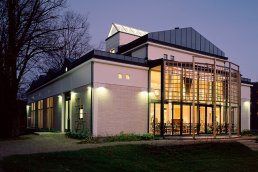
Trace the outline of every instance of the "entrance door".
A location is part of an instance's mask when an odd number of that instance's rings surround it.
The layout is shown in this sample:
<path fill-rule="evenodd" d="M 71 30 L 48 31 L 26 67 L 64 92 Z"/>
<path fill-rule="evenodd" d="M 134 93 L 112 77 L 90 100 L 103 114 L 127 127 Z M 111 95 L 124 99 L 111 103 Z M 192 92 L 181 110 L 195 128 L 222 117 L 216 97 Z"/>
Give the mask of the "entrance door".
<path fill-rule="evenodd" d="M 207 131 L 207 124 L 206 126 L 207 122 L 206 121 L 207 117 L 206 110 L 205 106 L 200 106 L 199 113 L 200 116 L 199 120 L 200 118 L 199 125 L 199 132 L 200 134 L 208 132 Z"/>
<path fill-rule="evenodd" d="M 181 109 L 179 104 L 173 104 L 172 109 L 172 129 L 173 135 L 180 135 L 181 132 L 180 131 L 182 123 L 181 120 Z"/>
<path fill-rule="evenodd" d="M 160 103 L 151 103 L 150 108 L 150 115 L 149 128 L 149 132 L 155 135 L 159 135 L 160 133 Z"/>
<path fill-rule="evenodd" d="M 191 134 L 191 106 L 189 105 L 183 105 L 182 108 L 183 106 L 182 117 L 182 134 L 184 135 Z"/>
<path fill-rule="evenodd" d="M 207 119 L 207 129 L 206 133 L 210 134 L 213 133 L 213 118 L 212 107 L 207 107 L 207 113 L 206 111 Z"/>

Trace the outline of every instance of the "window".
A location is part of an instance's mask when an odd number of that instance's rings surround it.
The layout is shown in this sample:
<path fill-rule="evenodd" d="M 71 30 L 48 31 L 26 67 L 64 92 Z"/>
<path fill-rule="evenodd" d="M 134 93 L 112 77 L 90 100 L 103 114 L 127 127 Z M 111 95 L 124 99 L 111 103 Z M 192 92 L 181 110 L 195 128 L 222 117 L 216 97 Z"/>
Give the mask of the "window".
<path fill-rule="evenodd" d="M 110 50 L 110 53 L 115 53 L 115 49 L 114 48 Z"/>
<path fill-rule="evenodd" d="M 35 110 L 36 112 L 35 106 L 35 102 L 34 102 L 32 103 L 31 104 L 31 127 L 34 128 L 35 126 Z"/>
<path fill-rule="evenodd" d="M 48 99 L 47 97 L 47 128 L 53 128 L 53 115 L 54 111 L 53 106 L 53 97 L 49 97 Z"/>
<path fill-rule="evenodd" d="M 168 59 L 168 55 L 166 54 L 164 54 L 163 57 L 164 59 Z"/>
<path fill-rule="evenodd" d="M 38 128 L 43 128 L 43 100 L 39 100 L 41 101 L 38 101 Z"/>
<path fill-rule="evenodd" d="M 126 74 L 126 80 L 130 80 L 130 75 L 128 74 Z"/>
<path fill-rule="evenodd" d="M 118 79 L 122 79 L 123 78 L 122 74 L 119 73 L 118 75 Z"/>

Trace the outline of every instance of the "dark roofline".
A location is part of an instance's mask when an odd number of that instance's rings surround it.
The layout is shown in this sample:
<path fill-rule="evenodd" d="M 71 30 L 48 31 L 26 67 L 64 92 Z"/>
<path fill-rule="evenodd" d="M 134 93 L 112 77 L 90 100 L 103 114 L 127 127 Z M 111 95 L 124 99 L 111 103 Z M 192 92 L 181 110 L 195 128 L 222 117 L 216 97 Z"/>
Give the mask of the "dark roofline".
<path fill-rule="evenodd" d="M 192 52 L 197 53 L 204 55 L 206 55 L 219 58 L 224 60 L 228 60 L 228 57 L 221 56 L 197 50 L 192 49 L 190 48 L 184 47 L 177 45 L 165 42 L 152 39 L 148 37 L 148 34 L 147 34 L 125 45 L 118 47 L 118 53 L 120 54 L 124 52 L 132 49 L 144 43 L 150 42 L 157 43 L 163 45 L 169 46 L 171 47 L 180 49 L 185 50 Z"/>
<path fill-rule="evenodd" d="M 32 83 L 28 91 L 27 90 L 27 94 L 37 90 L 37 89 L 43 85 L 48 83 L 49 82 L 66 73 L 65 68 L 69 69 L 67 70 L 69 71 L 83 63 L 93 58 L 98 59 L 116 62 L 134 65 L 140 66 L 147 67 L 147 62 L 145 59 L 136 57 L 126 56 L 118 54 L 115 54 L 103 51 L 97 50 L 93 50 L 88 53 L 80 58 L 76 60 L 64 68 L 61 69 L 53 74 L 53 73 L 50 75 L 41 76 L 38 80 L 32 82 Z"/>

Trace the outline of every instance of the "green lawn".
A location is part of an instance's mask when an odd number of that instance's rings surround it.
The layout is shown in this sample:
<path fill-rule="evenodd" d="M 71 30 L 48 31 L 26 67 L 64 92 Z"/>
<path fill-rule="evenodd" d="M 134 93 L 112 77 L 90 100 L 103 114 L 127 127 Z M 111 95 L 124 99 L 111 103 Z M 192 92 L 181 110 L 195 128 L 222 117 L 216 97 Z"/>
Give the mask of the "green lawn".
<path fill-rule="evenodd" d="M 189 172 L 196 171 L 235 171 L 258 171 L 258 152 L 252 151 L 239 143 L 208 143 L 204 144 L 200 144 L 181 146 L 169 146 L 159 147 L 144 145 L 129 145 L 97 148 L 93 149 L 86 149 L 78 151 L 71 151 L 56 153 L 49 153 L 29 155 L 18 155 L 5 158 L 4 160 L 0 162 L 2 167 L 7 171 L 33 171 L 39 172 L 44 171 L 58 171 L 62 172 L 69 171 L 123 171 L 185 171 Z"/>

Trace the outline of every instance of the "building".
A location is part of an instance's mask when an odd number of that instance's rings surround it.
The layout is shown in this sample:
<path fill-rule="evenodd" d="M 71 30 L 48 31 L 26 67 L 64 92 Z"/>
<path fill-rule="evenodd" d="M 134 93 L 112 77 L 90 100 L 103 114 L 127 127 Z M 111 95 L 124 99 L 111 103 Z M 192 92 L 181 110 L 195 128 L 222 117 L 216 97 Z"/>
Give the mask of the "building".
<path fill-rule="evenodd" d="M 253 83 L 252 85 L 251 79 L 245 78 L 242 77 L 241 80 L 241 130 L 250 130 L 251 128 L 251 95 L 251 90 L 253 87 Z"/>
<path fill-rule="evenodd" d="M 106 51 L 93 50 L 74 62 L 66 63 L 63 69 L 57 72 L 50 71 L 47 76 L 41 78 L 33 83 L 28 93 L 28 127 L 39 128 L 53 128 L 61 131 L 78 130 L 85 128 L 89 129 L 94 136 L 106 136 L 122 133 L 151 133 L 159 135 L 223 134 L 240 133 L 241 129 L 241 112 L 248 113 L 248 110 L 241 111 L 241 82 L 239 66 L 229 61 L 224 52 L 192 28 L 177 28 L 169 30 L 149 33 L 141 30 L 117 24 L 112 24 L 106 43 Z M 246 83 L 244 91 L 250 89 Z"/>
<path fill-rule="evenodd" d="M 257 132 L 258 128 L 258 82 L 253 82 L 252 85 L 253 83 L 253 87 L 251 89 L 251 128 L 252 130 L 256 130 Z"/>

